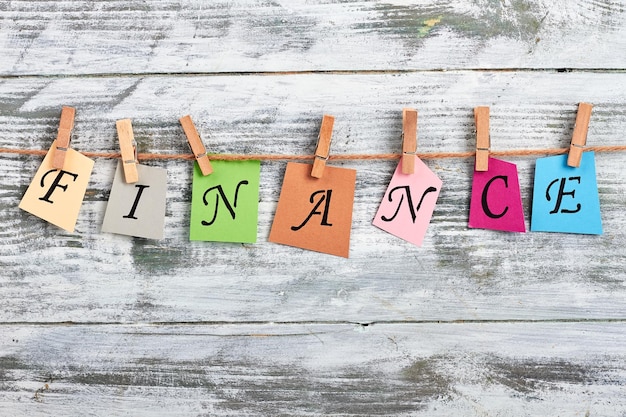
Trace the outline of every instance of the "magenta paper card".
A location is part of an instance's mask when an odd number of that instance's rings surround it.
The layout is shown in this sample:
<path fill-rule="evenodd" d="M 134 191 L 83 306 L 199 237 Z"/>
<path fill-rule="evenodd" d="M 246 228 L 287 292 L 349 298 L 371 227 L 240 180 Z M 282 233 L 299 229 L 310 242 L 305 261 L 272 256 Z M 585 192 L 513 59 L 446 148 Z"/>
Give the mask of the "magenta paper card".
<path fill-rule="evenodd" d="M 402 174 L 402 161 L 400 160 L 373 221 L 373 225 L 413 244 L 421 246 L 435 206 L 443 182 L 417 157 L 414 174 Z"/>
<path fill-rule="evenodd" d="M 473 179 L 469 218 L 469 227 L 514 232 L 526 232 L 517 169 L 515 164 L 496 159 L 489 158 L 489 170 L 484 172 L 475 171 Z"/>

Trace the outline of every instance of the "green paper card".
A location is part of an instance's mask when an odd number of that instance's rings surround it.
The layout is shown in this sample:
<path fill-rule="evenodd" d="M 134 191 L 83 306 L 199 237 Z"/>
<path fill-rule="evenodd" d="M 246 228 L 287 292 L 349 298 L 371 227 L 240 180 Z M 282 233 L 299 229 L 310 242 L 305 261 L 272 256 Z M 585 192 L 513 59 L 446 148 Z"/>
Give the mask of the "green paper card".
<path fill-rule="evenodd" d="M 204 177 L 197 164 L 194 162 L 190 228 L 190 241 L 210 241 L 252 243 L 257 242 L 258 204 L 260 173 L 260 161 L 256 160 L 249 161 L 211 161 L 213 173 Z"/>

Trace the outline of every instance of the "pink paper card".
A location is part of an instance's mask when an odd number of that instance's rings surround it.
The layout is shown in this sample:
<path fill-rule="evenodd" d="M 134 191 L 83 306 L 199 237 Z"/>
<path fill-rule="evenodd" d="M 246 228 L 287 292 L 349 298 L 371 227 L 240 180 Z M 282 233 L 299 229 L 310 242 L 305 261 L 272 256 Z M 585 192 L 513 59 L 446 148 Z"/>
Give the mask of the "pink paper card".
<path fill-rule="evenodd" d="M 478 171 L 474 172 L 470 205 L 469 227 L 513 232 L 526 232 L 517 169 L 515 164 L 492 158 L 489 158 L 489 170 L 484 172 Z"/>
<path fill-rule="evenodd" d="M 417 157 L 414 174 L 402 174 L 402 161 L 400 160 L 373 221 L 373 225 L 413 244 L 421 246 L 428 226 L 430 222 L 442 184 L 441 180 Z"/>

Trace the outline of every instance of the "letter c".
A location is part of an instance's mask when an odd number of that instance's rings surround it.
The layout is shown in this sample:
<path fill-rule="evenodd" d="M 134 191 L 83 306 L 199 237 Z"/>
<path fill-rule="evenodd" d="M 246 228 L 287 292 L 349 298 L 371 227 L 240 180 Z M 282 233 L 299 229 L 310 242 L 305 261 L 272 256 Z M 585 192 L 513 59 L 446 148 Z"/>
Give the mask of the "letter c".
<path fill-rule="evenodd" d="M 508 176 L 495 176 L 489 180 L 483 189 L 481 201 L 483 210 L 488 217 L 494 219 L 498 219 L 504 216 L 508 211 L 509 207 L 507 205 L 502 212 L 498 214 L 493 213 L 490 209 L 488 205 L 487 199 L 487 195 L 490 187 L 495 180 L 499 179 L 503 181 L 506 189 L 508 187 Z"/>

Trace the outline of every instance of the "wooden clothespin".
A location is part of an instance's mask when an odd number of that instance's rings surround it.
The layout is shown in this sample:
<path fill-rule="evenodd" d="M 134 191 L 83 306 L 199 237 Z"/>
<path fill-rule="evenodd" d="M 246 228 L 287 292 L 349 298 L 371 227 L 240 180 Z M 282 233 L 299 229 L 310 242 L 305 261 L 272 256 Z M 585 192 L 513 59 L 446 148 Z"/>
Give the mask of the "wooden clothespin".
<path fill-rule="evenodd" d="M 578 168 L 580 165 L 583 151 L 586 144 L 588 128 L 592 109 L 592 104 L 581 102 L 579 104 L 573 133 L 568 156 L 567 163 L 568 166 Z"/>
<path fill-rule="evenodd" d="M 52 167 L 56 169 L 63 169 L 65 160 L 66 154 L 70 146 L 71 132 L 74 126 L 75 108 L 71 107 L 63 106 L 58 131 L 56 142 L 56 148 L 53 156 Z"/>
<path fill-rule="evenodd" d="M 213 170 L 206 151 L 205 147 L 189 114 L 180 118 L 179 120 L 185 133 L 189 145 L 203 175 L 207 175 L 212 174 Z"/>
<path fill-rule="evenodd" d="M 474 107 L 475 124 L 476 128 L 476 148 L 475 171 L 482 171 L 480 172 L 488 171 L 488 162 L 490 150 L 489 115 L 489 107 L 485 106 Z"/>
<path fill-rule="evenodd" d="M 133 183 L 138 182 L 137 157 L 137 150 L 132 128 L 131 120 L 128 119 L 117 120 L 116 124 L 120 146 L 122 160 L 126 183 Z"/>
<path fill-rule="evenodd" d="M 321 126 L 317 146 L 315 152 L 315 157 L 311 173 L 311 176 L 317 178 L 322 178 L 325 166 L 328 159 L 332 137 L 332 133 L 334 122 L 334 117 L 329 115 L 324 115 Z"/>
<path fill-rule="evenodd" d="M 402 174 L 413 174 L 415 170 L 415 163 L 417 151 L 417 122 L 418 114 L 417 110 L 410 108 L 404 108 L 402 115 L 403 122 L 402 139 Z"/>

